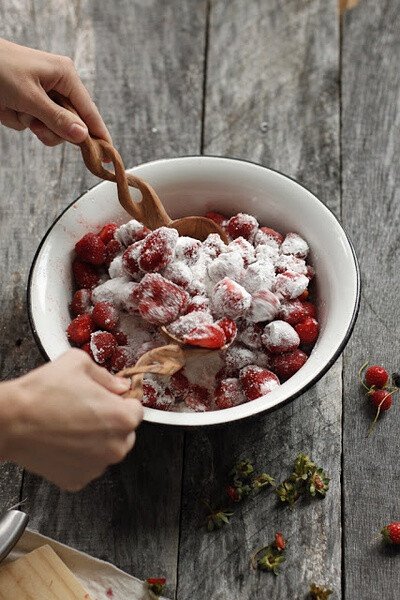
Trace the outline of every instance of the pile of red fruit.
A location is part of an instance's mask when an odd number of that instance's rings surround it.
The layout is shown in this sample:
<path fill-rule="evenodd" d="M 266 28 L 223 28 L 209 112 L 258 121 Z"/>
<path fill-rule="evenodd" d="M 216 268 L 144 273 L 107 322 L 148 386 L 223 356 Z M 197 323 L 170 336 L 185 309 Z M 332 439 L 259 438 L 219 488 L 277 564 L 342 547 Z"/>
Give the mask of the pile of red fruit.
<path fill-rule="evenodd" d="M 308 285 L 315 272 L 306 262 L 309 248 L 305 240 L 295 233 L 288 233 L 285 237 L 272 229 L 260 226 L 253 216 L 241 213 L 229 218 L 214 212 L 206 215 L 224 228 L 230 241 L 226 246 L 217 234 L 212 234 L 203 242 L 187 237 L 179 237 L 176 230 L 164 227 L 151 231 L 134 219 L 121 226 L 110 222 L 97 233 L 88 233 L 75 245 L 76 255 L 72 267 L 76 288 L 71 304 L 72 321 L 67 330 L 69 341 L 89 353 L 96 362 L 115 372 L 133 365 L 146 351 L 164 344 L 159 328 L 164 325 L 171 334 L 188 344 L 219 350 L 207 363 L 207 357 L 197 359 L 169 379 L 150 375 L 145 375 L 143 404 L 165 410 L 212 410 L 232 407 L 264 395 L 289 378 L 303 366 L 318 336 L 318 324 L 315 305 L 309 301 Z"/>
<path fill-rule="evenodd" d="M 361 383 L 366 390 L 366 394 L 370 399 L 373 406 L 377 412 L 374 420 L 369 430 L 368 435 L 372 432 L 381 411 L 385 411 L 389 410 L 392 404 L 392 397 L 393 393 L 397 392 L 399 388 L 389 385 L 389 375 L 384 367 L 377 365 L 370 366 L 365 373 L 363 382 L 361 375 L 368 364 L 368 361 L 360 368 L 359 375 Z"/>

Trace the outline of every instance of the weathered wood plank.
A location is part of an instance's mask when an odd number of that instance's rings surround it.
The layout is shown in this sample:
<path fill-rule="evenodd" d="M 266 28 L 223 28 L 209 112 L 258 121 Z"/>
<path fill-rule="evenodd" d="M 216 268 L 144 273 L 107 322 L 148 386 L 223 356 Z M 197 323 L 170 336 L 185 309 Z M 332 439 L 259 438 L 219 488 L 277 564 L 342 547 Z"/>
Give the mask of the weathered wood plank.
<path fill-rule="evenodd" d="M 400 218 L 398 155 L 400 151 L 398 132 L 400 125 L 400 76 L 398 67 L 400 15 L 400 8 L 397 0 L 389 0 L 377 3 L 372 0 L 364 0 L 358 7 L 346 13 L 343 21 L 342 132 L 343 180 L 343 220 L 352 236 L 360 260 L 363 284 L 361 309 L 357 327 L 345 356 L 344 385 L 344 463 L 343 467 L 345 536 L 344 557 L 346 577 L 346 598 L 361 597 L 366 600 L 399 597 L 400 555 L 384 547 L 375 539 L 384 525 L 399 520 L 399 488 L 398 433 L 400 425 L 400 412 L 395 399 L 390 413 L 382 416 L 369 439 L 365 437 L 374 416 L 374 411 L 365 397 L 357 379 L 357 371 L 365 360 L 385 365 L 390 372 L 399 370 L 400 329 L 398 260 L 399 256 L 399 242 L 398 225 Z"/>
<path fill-rule="evenodd" d="M 0 35 L 20 43 L 71 56 L 100 109 L 127 166 L 155 158 L 198 152 L 200 146 L 206 1 L 191 0 L 183 4 L 179 0 L 119 1 L 58 1 L 52 2 L 19 0 L 0 6 Z M 142 426 L 136 449 L 122 465 L 114 467 L 102 478 L 77 495 L 62 493 L 44 481 L 26 472 L 22 494 L 28 497 L 27 507 L 33 527 L 61 541 L 107 559 L 140 577 L 164 575 L 168 580 L 167 594 L 172 594 L 175 587 L 177 565 L 183 433 Z M 2 370 L 17 375 L 39 363 L 40 359 L 28 329 L 24 296 L 27 272 L 36 246 L 57 213 L 96 180 L 85 169 L 79 151 L 69 145 L 53 149 L 44 148 L 31 135 L 1 131 L 3 165 L 0 174 L 0 188 L 6 200 L 0 242 L 5 262 L 3 280 L 10 282 L 2 290 L 6 303 L 1 351 L 4 363 Z M 14 272 L 21 279 L 16 283 L 6 275 Z M 16 339 L 24 341 L 15 349 Z"/>
<path fill-rule="evenodd" d="M 202 599 L 208 597 L 223 600 L 230 598 L 305 598 L 311 581 L 329 585 L 335 590 L 335 597 L 341 598 L 340 475 L 341 433 L 341 360 L 317 385 L 287 407 L 254 420 L 215 430 L 189 433 L 186 440 L 183 505 L 178 594 L 179 598 Z M 255 161 L 285 172 L 305 184 L 339 214 L 340 199 L 339 166 L 338 23 L 336 2 L 248 2 L 215 0 L 211 3 L 204 142 L 204 153 L 229 155 Z M 249 458 L 260 471 L 265 470 L 280 480 L 288 475 L 296 455 L 306 450 L 334 479 L 327 497 L 324 501 L 296 506 L 292 513 L 278 506 L 274 495 L 268 491 L 238 507 L 230 525 L 217 532 L 207 533 L 203 525 L 206 510 L 201 502 L 202 497 L 220 505 L 227 502 L 225 492 L 227 472 L 237 458 Z M 289 539 L 287 561 L 278 577 L 251 571 L 249 560 L 256 549 L 272 541 L 275 531 L 282 531 Z M 195 577 L 191 567 L 195 559 Z"/>

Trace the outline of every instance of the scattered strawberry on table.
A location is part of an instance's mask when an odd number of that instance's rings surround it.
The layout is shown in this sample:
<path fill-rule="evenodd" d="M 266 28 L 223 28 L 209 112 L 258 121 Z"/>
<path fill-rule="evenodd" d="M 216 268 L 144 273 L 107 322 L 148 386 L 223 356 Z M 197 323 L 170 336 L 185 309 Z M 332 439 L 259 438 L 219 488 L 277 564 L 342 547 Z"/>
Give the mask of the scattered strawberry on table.
<path fill-rule="evenodd" d="M 114 373 L 131 366 L 146 352 L 165 343 L 159 328 L 165 326 L 172 335 L 190 345 L 216 350 L 212 363 L 200 358 L 182 369 L 180 375 L 188 384 L 182 387 L 155 375 L 145 375 L 144 382 L 147 392 L 143 398 L 143 405 L 161 410 L 200 411 L 227 409 L 259 398 L 269 393 L 296 373 L 305 363 L 318 337 L 319 327 L 315 304 L 310 300 L 309 285 L 315 272 L 307 262 L 309 248 L 307 242 L 294 231 L 283 235 L 270 228 L 261 226 L 252 215 L 241 213 L 229 217 L 213 211 L 206 214 L 225 229 L 229 242 L 225 245 L 217 234 L 210 234 L 204 242 L 180 235 L 174 228 L 162 227 L 152 231 L 134 219 L 122 225 L 107 223 L 96 232 L 87 232 L 76 244 L 72 267 L 75 289 L 70 308 L 72 320 L 67 329 L 67 336 L 71 343 L 82 348 L 98 363 Z"/>
<path fill-rule="evenodd" d="M 310 597 L 314 600 L 327 600 L 330 595 L 333 594 L 333 590 L 329 589 L 326 589 L 326 588 L 322 586 L 318 586 L 314 583 L 310 583 Z"/>
<path fill-rule="evenodd" d="M 166 578 L 149 578 L 146 580 L 148 587 L 148 589 L 157 597 L 159 597 L 163 591 L 166 582 Z"/>
<path fill-rule="evenodd" d="M 382 528 L 381 532 L 384 541 L 389 544 L 400 545 L 400 522 L 394 522 Z"/>
<path fill-rule="evenodd" d="M 364 379 L 362 378 L 363 370 L 368 366 L 368 361 L 362 365 L 359 371 L 359 378 L 362 385 L 366 390 L 366 395 L 370 400 L 372 404 L 376 409 L 376 414 L 371 426 L 367 434 L 368 437 L 375 426 L 381 412 L 389 410 L 392 404 L 392 395 L 399 390 L 389 383 L 389 376 L 387 371 L 384 367 L 377 365 L 370 366 L 364 373 Z M 393 381 L 395 381 L 397 374 L 393 374 Z"/>

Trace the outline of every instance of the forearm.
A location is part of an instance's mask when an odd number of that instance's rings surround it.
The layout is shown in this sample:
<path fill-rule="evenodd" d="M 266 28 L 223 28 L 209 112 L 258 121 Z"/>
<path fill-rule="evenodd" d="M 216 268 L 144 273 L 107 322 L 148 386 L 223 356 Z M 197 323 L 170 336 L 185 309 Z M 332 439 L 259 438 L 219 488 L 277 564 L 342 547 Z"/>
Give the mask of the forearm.
<path fill-rule="evenodd" d="M 14 445 L 14 441 L 17 435 L 18 425 L 20 418 L 23 401 L 23 395 L 21 387 L 17 379 L 0 383 L 0 461 L 13 460 L 13 453 L 12 449 Z"/>

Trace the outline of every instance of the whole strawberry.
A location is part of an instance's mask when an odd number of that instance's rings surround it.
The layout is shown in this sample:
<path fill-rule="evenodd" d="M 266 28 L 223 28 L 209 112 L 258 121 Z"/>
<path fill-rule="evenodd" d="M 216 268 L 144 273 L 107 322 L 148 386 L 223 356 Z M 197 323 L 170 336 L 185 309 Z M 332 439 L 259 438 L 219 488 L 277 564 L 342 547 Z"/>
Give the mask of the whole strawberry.
<path fill-rule="evenodd" d="M 383 388 L 387 384 L 389 377 L 388 373 L 382 366 L 374 365 L 367 369 L 365 376 L 365 381 L 366 385 L 370 387 L 374 386 L 377 388 Z"/>
<path fill-rule="evenodd" d="M 400 545 L 400 522 L 394 522 L 382 528 L 381 533 L 385 542 L 396 545 Z"/>

